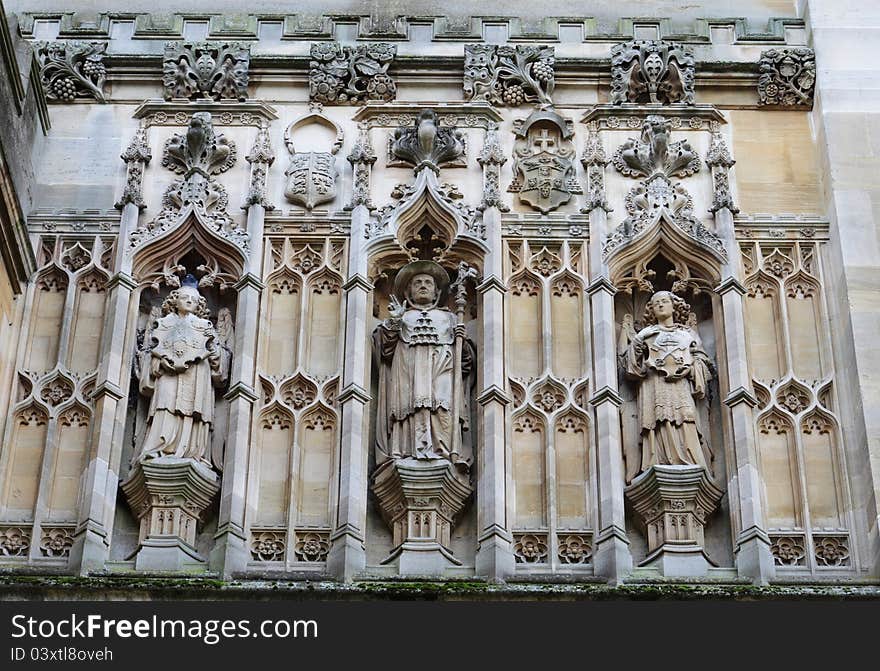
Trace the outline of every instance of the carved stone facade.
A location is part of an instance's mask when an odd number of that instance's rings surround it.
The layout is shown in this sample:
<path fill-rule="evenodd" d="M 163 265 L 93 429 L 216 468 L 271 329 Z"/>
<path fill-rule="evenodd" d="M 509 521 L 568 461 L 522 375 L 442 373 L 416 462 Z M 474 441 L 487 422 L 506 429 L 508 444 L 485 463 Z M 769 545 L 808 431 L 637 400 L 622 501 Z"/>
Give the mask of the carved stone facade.
<path fill-rule="evenodd" d="M 0 569 L 76 574 L 165 572 L 239 579 L 361 582 L 401 577 L 556 583 L 670 581 L 859 583 L 880 578 L 878 394 L 872 385 L 876 350 L 877 190 L 865 176 L 880 170 L 871 150 L 880 123 L 825 36 L 827 13 L 773 18 L 747 2 L 749 17 L 731 19 L 706 2 L 672 17 L 625 18 L 606 2 L 595 16 L 544 16 L 554 10 L 514 2 L 515 19 L 496 14 L 415 17 L 407 4 L 369 16 L 335 0 L 311 23 L 300 14 L 175 13 L 163 21 L 136 2 L 123 13 L 108 7 L 94 25 L 52 0 L 38 0 L 44 10 L 19 12 L 15 48 L 34 51 L 33 71 L 0 77 L 2 142 L 0 254 L 0 558 Z"/>

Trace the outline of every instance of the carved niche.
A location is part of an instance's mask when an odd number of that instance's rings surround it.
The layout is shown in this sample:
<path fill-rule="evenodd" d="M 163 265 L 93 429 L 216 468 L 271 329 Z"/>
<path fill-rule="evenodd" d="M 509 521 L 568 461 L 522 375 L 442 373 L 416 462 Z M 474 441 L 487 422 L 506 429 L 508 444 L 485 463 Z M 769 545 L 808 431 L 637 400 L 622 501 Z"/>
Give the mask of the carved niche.
<path fill-rule="evenodd" d="M 243 250 L 247 249 L 247 232 L 236 225 L 227 211 L 228 196 L 224 187 L 212 177 L 226 171 L 234 165 L 236 158 L 236 148 L 234 143 L 222 134 L 214 131 L 211 114 L 207 112 L 195 112 L 192 117 L 185 134 L 173 134 L 164 144 L 162 165 L 183 177 L 171 183 L 163 194 L 162 209 L 153 221 L 140 224 L 130 237 L 130 247 L 135 248 L 173 228 L 192 212 L 209 228 L 215 233 Z"/>
<path fill-rule="evenodd" d="M 580 194 L 582 190 L 576 178 L 574 159 L 573 130 L 571 121 L 562 117 L 552 110 L 536 110 L 527 119 L 515 120 L 513 129 L 516 139 L 513 152 L 515 178 L 508 188 L 509 192 L 519 193 L 519 200 L 545 214 L 570 201 L 572 194 Z"/>
<path fill-rule="evenodd" d="M 811 48 L 803 48 L 790 49 L 774 49 L 763 51 L 758 64 L 759 70 L 758 89 L 759 105 L 773 105 L 787 107 L 801 106 L 812 107 L 816 74 L 815 53 Z"/>
<path fill-rule="evenodd" d="M 486 101 L 496 105 L 517 106 L 527 103 L 551 104 L 551 97 L 555 84 L 554 64 L 555 60 L 553 47 L 520 45 L 515 47 L 478 44 L 465 44 L 464 91 L 469 101 Z"/>
<path fill-rule="evenodd" d="M 333 200 L 336 195 L 336 184 L 339 172 L 336 165 L 335 155 L 343 144 L 343 133 L 340 127 L 324 115 L 320 104 L 312 103 L 308 114 L 293 122 L 285 133 L 285 143 L 292 159 L 286 171 L 285 197 L 291 202 L 303 206 L 310 211 L 319 204 Z M 333 131 L 335 138 L 329 151 L 319 151 L 297 152 L 294 147 L 294 134 L 299 130 L 315 125 L 327 127 Z"/>
<path fill-rule="evenodd" d="M 396 54 L 396 45 L 385 43 L 373 43 L 351 47 L 343 47 L 337 42 L 318 42 L 312 44 L 310 54 L 309 85 L 311 101 L 326 104 L 360 104 L 371 100 L 389 102 L 396 98 L 396 84 L 387 71 Z"/>
<path fill-rule="evenodd" d="M 246 100 L 249 75 L 250 48 L 247 44 L 232 42 L 167 42 L 165 46 L 163 69 L 164 96 L 167 101 L 176 98 L 196 99 L 201 98 Z"/>
<path fill-rule="evenodd" d="M 610 99 L 611 104 L 634 103 L 670 104 L 675 103 L 694 104 L 694 92 L 695 62 L 692 49 L 675 43 L 659 40 L 636 40 L 612 46 L 612 85 Z"/>
<path fill-rule="evenodd" d="M 720 238 L 701 223 L 693 214 L 693 199 L 681 184 L 672 181 L 672 177 L 686 177 L 697 173 L 701 167 L 700 159 L 687 141 L 670 142 L 671 122 L 664 117 L 650 114 L 643 123 L 641 137 L 637 139 L 631 138 L 622 144 L 614 154 L 612 162 L 617 171 L 626 176 L 644 179 L 627 194 L 625 201 L 628 216 L 606 239 L 603 250 L 607 258 L 622 246 L 667 222 L 689 239 L 710 250 L 720 259 L 726 258 L 726 251 Z"/>
<path fill-rule="evenodd" d="M 47 99 L 69 103 L 77 98 L 93 97 L 100 102 L 106 102 L 103 92 L 106 70 L 103 59 L 108 44 L 101 42 L 76 41 L 58 42 L 38 42 L 33 46 L 40 66 L 40 77 Z"/>

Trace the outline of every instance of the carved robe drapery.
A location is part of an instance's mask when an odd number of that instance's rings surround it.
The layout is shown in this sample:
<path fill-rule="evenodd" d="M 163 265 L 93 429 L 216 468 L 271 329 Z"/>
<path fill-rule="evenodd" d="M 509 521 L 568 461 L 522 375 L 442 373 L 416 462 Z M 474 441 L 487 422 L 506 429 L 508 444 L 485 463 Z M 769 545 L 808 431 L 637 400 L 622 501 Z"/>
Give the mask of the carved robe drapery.
<path fill-rule="evenodd" d="M 159 318 L 151 332 L 156 345 L 141 354 L 139 391 L 150 398 L 147 433 L 138 455 L 139 459 L 167 456 L 197 459 L 218 470 L 222 470 L 222 454 L 212 454 L 211 428 L 214 421 L 215 387 L 221 385 L 228 377 L 230 353 L 217 344 L 217 333 L 210 321 L 191 314 L 171 314 Z"/>
<path fill-rule="evenodd" d="M 699 336 L 689 327 L 677 323 L 671 326 L 651 325 L 641 330 L 630 343 L 624 355 L 624 369 L 627 377 L 640 381 L 638 395 L 638 409 L 640 432 L 639 453 L 632 449 L 627 450 L 627 482 L 654 465 L 694 464 L 704 466 L 711 473 L 712 456 L 701 427 L 696 401 L 706 396 L 708 383 L 711 377 L 710 359 L 703 349 Z"/>
<path fill-rule="evenodd" d="M 423 459 L 445 458 L 455 463 L 472 463 L 470 440 L 462 439 L 461 454 L 453 455 L 450 446 L 453 402 L 458 403 L 460 422 L 459 431 L 467 431 L 469 427 L 468 379 L 473 360 L 472 345 L 465 339 L 462 355 L 463 384 L 459 385 L 458 399 L 453 400 L 454 339 L 455 315 L 445 308 L 408 309 L 400 319 L 386 319 L 373 333 L 374 350 L 379 360 L 379 387 L 377 417 L 377 464 L 392 458 L 413 457 Z"/>

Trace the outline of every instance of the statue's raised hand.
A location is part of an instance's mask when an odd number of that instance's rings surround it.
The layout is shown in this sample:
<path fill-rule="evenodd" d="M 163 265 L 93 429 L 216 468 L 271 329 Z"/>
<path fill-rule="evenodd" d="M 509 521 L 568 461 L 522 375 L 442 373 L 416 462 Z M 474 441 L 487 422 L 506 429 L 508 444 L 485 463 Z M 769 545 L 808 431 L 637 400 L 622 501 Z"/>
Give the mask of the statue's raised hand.
<path fill-rule="evenodd" d="M 406 310 L 405 305 L 399 302 L 396 296 L 391 295 L 388 308 L 390 318 L 396 320 L 402 318 Z"/>

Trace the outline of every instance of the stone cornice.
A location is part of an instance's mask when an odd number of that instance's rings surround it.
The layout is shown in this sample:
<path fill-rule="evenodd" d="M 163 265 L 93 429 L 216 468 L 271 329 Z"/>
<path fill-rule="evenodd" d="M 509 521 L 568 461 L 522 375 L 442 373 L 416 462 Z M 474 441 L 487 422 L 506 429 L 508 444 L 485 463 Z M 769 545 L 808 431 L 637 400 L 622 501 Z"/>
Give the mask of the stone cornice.
<path fill-rule="evenodd" d="M 133 114 L 133 118 L 146 120 L 147 126 L 156 125 L 186 126 L 190 116 L 196 112 L 211 112 L 214 125 L 238 125 L 259 126 L 261 120 L 271 121 L 279 118 L 274 108 L 263 102 L 252 100 L 241 102 L 231 100 L 227 101 L 199 100 L 193 101 L 184 99 L 167 101 L 160 99 L 149 99 L 140 104 Z M 186 118 L 177 119 L 178 115 L 185 115 Z"/>

